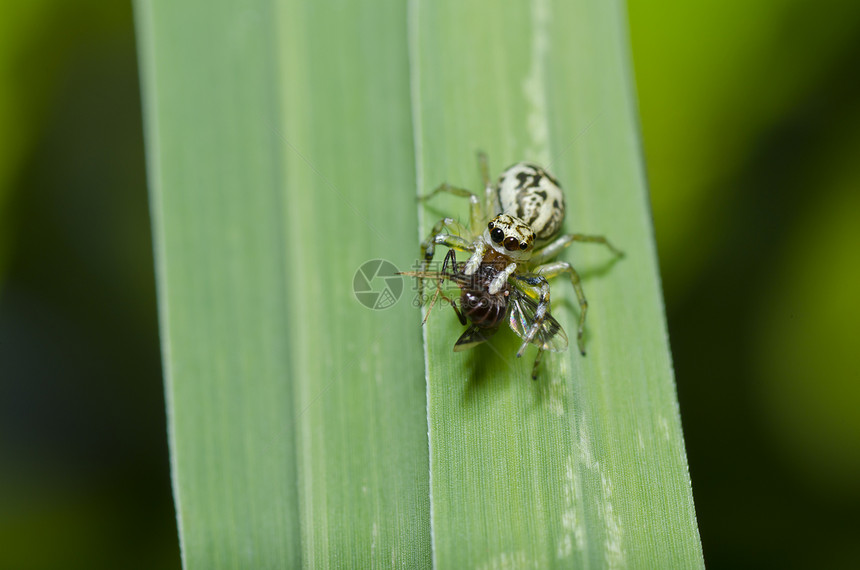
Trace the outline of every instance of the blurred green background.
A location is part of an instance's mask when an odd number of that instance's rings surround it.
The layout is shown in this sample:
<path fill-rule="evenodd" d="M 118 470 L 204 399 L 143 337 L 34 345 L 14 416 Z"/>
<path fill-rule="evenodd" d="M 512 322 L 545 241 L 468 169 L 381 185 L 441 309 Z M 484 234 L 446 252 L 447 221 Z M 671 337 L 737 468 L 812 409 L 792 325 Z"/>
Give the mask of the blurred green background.
<path fill-rule="evenodd" d="M 680 406 L 706 563 L 712 568 L 848 566 L 860 558 L 860 453 L 860 245 L 860 3 L 783 0 L 699 2 L 629 0 L 631 41 Z M 0 540 L 0 568 L 177 568 L 180 560 L 170 488 L 132 9 L 126 2 L 31 0 L 5 7 L 0 22 Z"/>

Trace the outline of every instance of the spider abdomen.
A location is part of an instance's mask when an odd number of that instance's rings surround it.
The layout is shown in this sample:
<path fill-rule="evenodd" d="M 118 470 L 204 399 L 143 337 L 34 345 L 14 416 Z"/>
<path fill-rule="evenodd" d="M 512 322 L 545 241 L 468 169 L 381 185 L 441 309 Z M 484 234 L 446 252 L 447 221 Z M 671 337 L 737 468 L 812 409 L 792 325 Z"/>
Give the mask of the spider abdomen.
<path fill-rule="evenodd" d="M 546 242 L 560 232 L 565 213 L 565 205 L 563 192 L 557 180 L 543 168 L 529 163 L 521 162 L 506 169 L 501 175 L 496 186 L 499 205 L 504 214 L 515 216 L 525 222 L 533 231 L 537 240 Z"/>

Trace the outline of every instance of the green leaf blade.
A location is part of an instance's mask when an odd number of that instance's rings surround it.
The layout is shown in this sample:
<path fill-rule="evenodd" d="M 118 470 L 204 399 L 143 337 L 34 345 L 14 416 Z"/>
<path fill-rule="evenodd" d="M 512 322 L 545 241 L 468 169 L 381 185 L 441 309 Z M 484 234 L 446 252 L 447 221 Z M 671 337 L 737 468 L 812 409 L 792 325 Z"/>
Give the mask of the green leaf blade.
<path fill-rule="evenodd" d="M 613 3 L 536 2 L 482 11 L 480 27 L 461 3 L 413 3 L 414 84 L 418 85 L 419 172 L 425 193 L 443 181 L 479 190 L 475 150 L 488 151 L 493 177 L 509 164 L 524 159 L 548 165 L 566 187 L 567 231 L 605 235 L 628 254 L 617 262 L 600 246 L 576 245 L 562 255 L 579 269 L 590 304 L 586 330 L 588 357 L 573 349 L 559 355 L 546 354 L 537 384 L 529 380 L 533 349 L 519 362 L 514 356 L 519 342 L 506 330 L 469 355 L 449 352 L 460 328 L 451 316 L 433 314 L 426 334 L 434 548 L 438 567 L 575 566 L 613 567 L 673 564 L 692 568 L 702 564 L 674 390 L 651 228 L 622 30 L 623 16 Z M 553 282 L 554 314 L 573 336 L 579 311 L 569 284 L 562 277 Z M 441 214 L 456 212 L 466 221 L 465 204 L 439 199 L 422 214 L 423 227 L 428 230 Z M 446 111 L 442 117 L 423 101 L 433 101 Z M 494 36 L 515 29 L 501 41 Z"/>
<path fill-rule="evenodd" d="M 430 559 L 426 423 L 420 327 L 413 319 L 407 296 L 390 309 L 373 311 L 357 303 L 352 290 L 354 273 L 367 261 L 383 258 L 403 268 L 414 255 L 414 217 L 402 214 L 414 212 L 414 169 L 403 7 L 378 15 L 357 4 L 341 6 L 292 2 L 284 4 L 278 15 L 284 116 L 281 131 L 285 155 L 286 200 L 282 214 L 288 222 L 289 266 L 306 286 L 289 297 L 302 336 L 294 350 L 299 477 L 303 561 L 310 567 L 366 566 L 384 562 L 419 567 Z"/>
<path fill-rule="evenodd" d="M 406 302 L 385 311 L 372 311 L 358 304 L 352 292 L 353 274 L 364 262 L 379 257 L 407 266 L 414 253 L 414 217 L 399 214 L 414 211 L 414 173 L 403 11 L 373 21 L 356 6 L 341 12 L 294 2 L 274 8 L 267 2 L 207 6 L 205 10 L 157 2 L 137 5 L 146 92 L 153 213 L 158 254 L 159 289 L 175 490 L 185 568 L 221 568 L 368 565 L 373 561 L 404 561 L 414 568 L 430 560 L 426 423 L 420 328 Z M 393 60 L 396 66 L 368 73 L 368 62 Z M 345 58 L 338 45 L 360 46 Z M 373 24 L 374 40 L 359 35 Z M 205 13 L 205 30 L 192 21 Z M 399 189 L 401 198 L 380 199 Z M 347 87 L 355 98 L 342 97 Z"/>
<path fill-rule="evenodd" d="M 184 33 L 200 14 L 192 6 L 155 2 L 137 3 L 148 128 L 149 168 L 158 270 L 161 327 L 170 428 L 173 475 L 184 567 L 233 567 L 244 564 L 273 568 L 298 551 L 297 502 L 295 487 L 283 482 L 295 479 L 293 430 L 289 416 L 283 413 L 293 399 L 288 383 L 289 365 L 281 351 L 292 342 L 283 300 L 284 276 L 279 265 L 265 262 L 261 253 L 279 250 L 283 228 L 277 216 L 277 157 L 271 145 L 266 115 L 275 111 L 267 96 L 271 66 L 269 36 L 252 34 L 254 26 L 236 30 L 229 43 L 222 42 L 217 24 L 190 35 Z M 214 25 L 233 16 L 224 6 L 213 5 L 207 14 Z M 245 115 L 246 108 L 264 109 L 260 114 Z M 269 191 L 242 193 L 249 186 Z M 253 379 L 253 390 L 245 390 L 246 380 Z M 204 52 L 220 43 L 223 49 Z"/>

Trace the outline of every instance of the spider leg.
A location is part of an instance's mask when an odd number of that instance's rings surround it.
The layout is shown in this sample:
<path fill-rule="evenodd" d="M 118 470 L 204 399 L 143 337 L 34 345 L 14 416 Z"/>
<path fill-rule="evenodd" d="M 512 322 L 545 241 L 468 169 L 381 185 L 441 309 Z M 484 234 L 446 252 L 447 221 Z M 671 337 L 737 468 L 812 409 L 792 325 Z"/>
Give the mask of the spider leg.
<path fill-rule="evenodd" d="M 555 257 L 564 249 L 574 242 L 591 243 L 597 243 L 605 245 L 612 253 L 621 258 L 625 254 L 613 246 L 604 236 L 600 236 L 579 234 L 567 234 L 561 236 L 537 250 L 533 254 L 531 260 L 533 263 L 538 264 L 545 262 Z"/>
<path fill-rule="evenodd" d="M 580 309 L 580 315 L 577 333 L 577 341 L 578 347 L 582 355 L 585 355 L 584 342 L 583 336 L 588 304 L 581 285 L 580 276 L 570 264 L 564 261 L 557 261 L 555 262 L 542 265 L 535 268 L 535 272 L 548 279 L 566 273 L 570 275 L 571 282 L 577 297 Z"/>
<path fill-rule="evenodd" d="M 486 215 L 479 199 L 475 194 L 466 189 L 453 186 L 447 183 L 443 183 L 428 194 L 417 198 L 421 201 L 426 201 L 440 193 L 448 193 L 456 196 L 469 198 L 470 206 L 470 226 L 473 232 L 483 225 L 483 221 Z"/>
<path fill-rule="evenodd" d="M 444 245 L 451 248 L 463 251 L 471 251 L 473 248 L 466 240 L 458 235 L 447 233 L 442 232 L 443 229 L 452 229 L 458 234 L 464 229 L 460 223 L 452 218 L 448 217 L 442 219 L 434 225 L 428 238 L 421 242 L 421 258 L 424 260 L 425 264 L 433 259 L 436 245 Z"/>
<path fill-rule="evenodd" d="M 485 152 L 480 151 L 478 154 L 479 169 L 481 174 L 481 178 L 484 185 L 485 192 L 484 199 L 484 212 L 488 219 L 495 214 L 500 212 L 500 208 L 497 200 L 496 189 L 489 176 L 488 158 Z M 477 231 L 479 226 L 473 226 L 473 231 Z"/>

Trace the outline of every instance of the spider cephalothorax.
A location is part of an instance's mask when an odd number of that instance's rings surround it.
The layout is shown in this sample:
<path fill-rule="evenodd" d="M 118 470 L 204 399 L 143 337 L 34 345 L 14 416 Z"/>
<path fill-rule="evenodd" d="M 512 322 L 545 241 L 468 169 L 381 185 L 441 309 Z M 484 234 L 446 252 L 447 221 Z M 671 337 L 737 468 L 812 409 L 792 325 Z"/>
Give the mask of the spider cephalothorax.
<path fill-rule="evenodd" d="M 482 236 L 489 245 L 499 253 L 515 260 L 524 261 L 530 257 L 535 239 L 534 231 L 522 219 L 506 214 L 500 214 L 491 220 Z"/>

